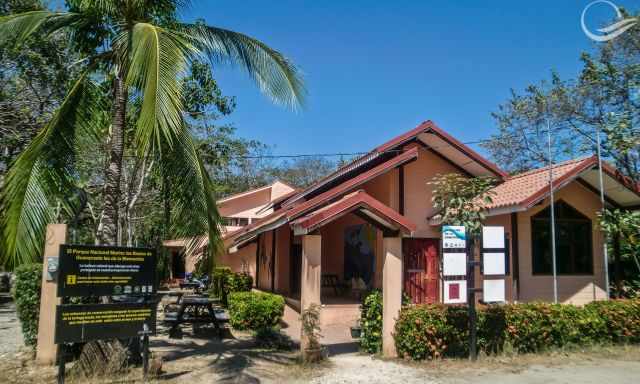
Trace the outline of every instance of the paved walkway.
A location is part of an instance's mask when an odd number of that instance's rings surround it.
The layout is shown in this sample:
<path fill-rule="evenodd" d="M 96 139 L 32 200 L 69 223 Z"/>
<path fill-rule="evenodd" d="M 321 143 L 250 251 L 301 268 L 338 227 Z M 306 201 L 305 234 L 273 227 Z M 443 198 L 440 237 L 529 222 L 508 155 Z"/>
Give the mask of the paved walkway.
<path fill-rule="evenodd" d="M 11 356 L 19 351 L 23 345 L 22 335 L 19 323 L 16 315 L 15 306 L 12 300 L 11 302 L 8 294 L 2 293 L 0 296 L 0 359 Z"/>

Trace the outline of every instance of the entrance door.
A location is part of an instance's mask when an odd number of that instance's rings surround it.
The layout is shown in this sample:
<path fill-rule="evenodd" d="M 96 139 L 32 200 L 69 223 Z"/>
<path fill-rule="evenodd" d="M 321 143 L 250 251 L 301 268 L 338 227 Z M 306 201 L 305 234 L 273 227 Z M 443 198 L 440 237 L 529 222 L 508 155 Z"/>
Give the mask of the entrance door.
<path fill-rule="evenodd" d="M 439 267 L 439 239 L 416 239 L 405 238 L 403 241 L 404 291 L 408 294 L 414 304 L 436 303 L 438 301 Z"/>
<path fill-rule="evenodd" d="M 301 282 L 302 255 L 302 244 L 291 244 L 290 259 L 290 292 L 293 297 L 300 294 Z"/>

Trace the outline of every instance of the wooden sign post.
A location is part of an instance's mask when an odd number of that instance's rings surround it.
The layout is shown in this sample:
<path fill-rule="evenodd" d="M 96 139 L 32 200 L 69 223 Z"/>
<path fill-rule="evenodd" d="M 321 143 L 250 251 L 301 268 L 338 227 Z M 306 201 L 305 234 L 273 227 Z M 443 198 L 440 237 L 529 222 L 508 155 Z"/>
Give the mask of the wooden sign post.
<path fill-rule="evenodd" d="M 49 271 L 56 266 L 59 256 L 60 245 L 66 243 L 67 231 L 67 224 L 50 224 L 47 226 L 44 252 L 43 257 L 43 266 L 41 294 L 36 354 L 36 361 L 40 364 L 52 365 L 56 363 L 57 357 L 57 347 L 54 342 L 56 307 L 61 302 L 57 295 L 57 278 Z"/>

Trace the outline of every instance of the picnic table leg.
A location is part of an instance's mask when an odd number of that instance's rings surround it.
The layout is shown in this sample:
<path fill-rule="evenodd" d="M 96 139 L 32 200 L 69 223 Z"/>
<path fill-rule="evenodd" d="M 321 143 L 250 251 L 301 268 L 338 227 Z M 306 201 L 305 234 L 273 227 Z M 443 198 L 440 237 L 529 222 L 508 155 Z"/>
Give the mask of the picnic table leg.
<path fill-rule="evenodd" d="M 215 313 L 215 311 L 212 304 L 208 304 L 208 310 L 211 317 L 219 339 L 222 340 L 222 330 L 219 323 L 218 322 Z"/>

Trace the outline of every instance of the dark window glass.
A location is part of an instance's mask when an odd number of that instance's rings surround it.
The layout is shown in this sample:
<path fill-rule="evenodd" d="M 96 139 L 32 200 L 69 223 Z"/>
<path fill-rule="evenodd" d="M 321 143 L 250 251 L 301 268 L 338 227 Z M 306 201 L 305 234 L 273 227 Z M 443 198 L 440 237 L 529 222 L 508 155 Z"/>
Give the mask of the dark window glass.
<path fill-rule="evenodd" d="M 592 236 L 592 225 L 591 220 L 564 202 L 560 201 L 555 203 L 556 243 L 556 265 L 558 274 L 593 274 Z M 548 207 L 531 218 L 532 238 L 533 274 L 552 274 L 551 234 L 550 219 L 550 207 Z"/>

